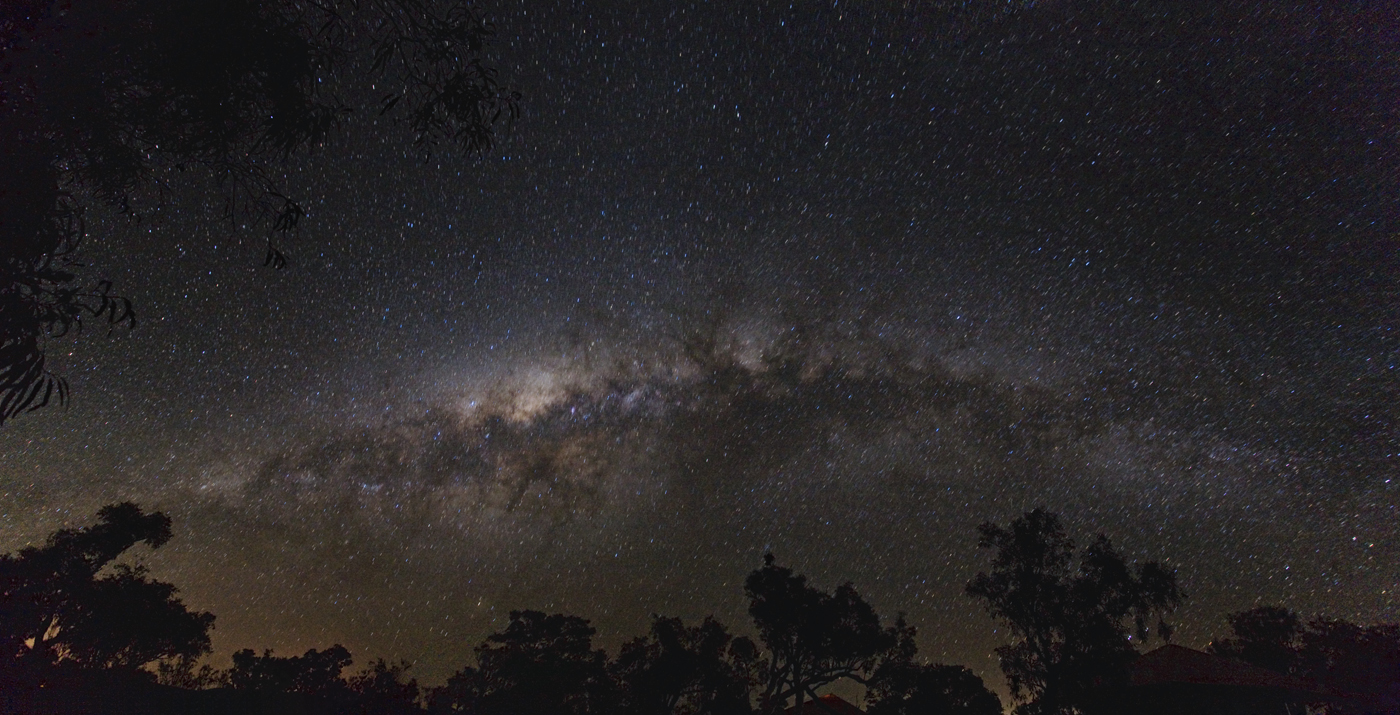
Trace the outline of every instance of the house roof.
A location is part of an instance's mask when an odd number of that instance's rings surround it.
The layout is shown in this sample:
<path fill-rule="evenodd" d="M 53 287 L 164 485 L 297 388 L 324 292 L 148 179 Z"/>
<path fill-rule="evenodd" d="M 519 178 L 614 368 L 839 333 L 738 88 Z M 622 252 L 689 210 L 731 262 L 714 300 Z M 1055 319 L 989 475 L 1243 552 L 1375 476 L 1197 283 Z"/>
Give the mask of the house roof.
<path fill-rule="evenodd" d="M 833 694 L 821 695 L 817 700 L 808 700 L 803 703 L 800 715 L 866 715 L 864 711 L 838 696 Z M 799 715 L 795 706 L 785 709 L 785 715 Z"/>
<path fill-rule="evenodd" d="M 1131 684 L 1135 686 L 1179 683 L 1274 688 L 1297 691 L 1315 691 L 1314 685 L 1302 679 L 1272 671 L 1239 661 L 1209 654 L 1177 645 L 1168 644 L 1142 655 L 1132 666 Z"/>

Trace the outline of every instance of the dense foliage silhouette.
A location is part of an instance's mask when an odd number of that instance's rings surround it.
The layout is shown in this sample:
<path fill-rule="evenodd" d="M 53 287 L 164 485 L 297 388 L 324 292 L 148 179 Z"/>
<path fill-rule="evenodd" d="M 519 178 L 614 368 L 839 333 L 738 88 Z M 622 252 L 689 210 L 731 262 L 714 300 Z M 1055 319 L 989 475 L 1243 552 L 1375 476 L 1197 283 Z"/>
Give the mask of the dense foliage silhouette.
<path fill-rule="evenodd" d="M 982 679 L 965 667 L 952 665 L 931 665 L 912 663 L 897 663 L 881 669 L 871 682 L 867 695 L 868 715 L 1000 715 L 1002 708 L 1001 700 L 986 688 Z"/>
<path fill-rule="evenodd" d="M 135 325 L 131 302 L 114 294 L 110 283 L 84 284 L 74 270 L 74 254 L 88 235 L 83 213 L 96 201 L 133 214 L 169 195 L 169 178 L 203 176 L 220 195 L 231 223 L 259 224 L 269 229 L 266 264 L 286 263 L 274 237 L 295 230 L 305 211 L 274 179 L 275 167 L 292 154 L 321 142 L 356 108 L 400 117 L 419 146 L 447 140 L 474 152 L 490 145 L 499 119 L 515 115 L 518 95 L 501 88 L 481 52 L 494 29 L 466 0 L 221 0 L 121 0 L 73 3 L 56 0 L 17 0 L 0 4 L 0 159 L 6 170 L 0 174 L 0 422 L 66 397 L 66 384 L 46 369 L 45 338 L 81 327 L 85 320 Z"/>
<path fill-rule="evenodd" d="M 745 581 L 745 591 L 749 598 L 749 611 L 767 652 L 767 659 L 761 675 L 760 709 L 765 713 L 780 712 L 792 699 L 800 712 L 804 700 L 817 697 L 815 690 L 842 679 L 864 683 L 900 642 L 899 633 L 895 628 L 883 628 L 873 608 L 847 582 L 830 595 L 806 584 L 806 578 L 776 564 L 773 554 L 767 554 L 763 567 L 751 573 Z"/>
<path fill-rule="evenodd" d="M 757 645 L 747 637 L 734 638 L 722 624 L 710 617 L 696 626 L 686 626 L 681 619 L 655 616 L 649 634 L 625 643 L 609 669 L 619 686 L 619 712 L 628 715 L 746 715 L 751 712 L 750 695 L 764 664 Z"/>
<path fill-rule="evenodd" d="M 594 630 L 585 619 L 561 614 L 548 615 L 538 611 L 513 611 L 506 630 L 489 636 L 476 650 L 478 666 L 465 668 L 450 678 L 446 688 L 433 697 L 433 712 L 480 713 L 484 715 L 534 714 L 585 715 L 608 712 L 615 694 L 606 669 L 607 655 L 592 645 Z"/>
<path fill-rule="evenodd" d="M 341 699 L 348 693 L 349 686 L 342 676 L 343 671 L 354 661 L 350 652 L 342 646 L 335 645 L 323 651 L 311 649 L 301 656 L 283 657 L 274 656 L 270 650 L 258 655 L 251 649 L 240 650 L 232 655 L 233 666 L 227 673 L 227 684 L 234 689 L 304 694 L 330 698 Z"/>
<path fill-rule="evenodd" d="M 416 680 L 407 675 L 411 665 L 408 661 L 391 664 L 383 659 L 377 659 L 363 672 L 350 679 L 350 688 L 356 695 L 361 712 L 379 715 L 415 715 L 424 711 L 419 705 L 425 694 Z"/>
<path fill-rule="evenodd" d="M 1290 610 L 1274 606 L 1262 606 L 1246 611 L 1235 613 L 1227 618 L 1234 637 L 1215 641 L 1208 648 L 1208 652 L 1245 661 L 1281 673 L 1289 673 L 1296 669 L 1299 652 L 1298 642 L 1303 632 L 1303 624 L 1297 615 Z"/>
<path fill-rule="evenodd" d="M 1341 713 L 1400 712 L 1400 624 L 1359 625 L 1342 620 L 1318 616 L 1305 623 L 1299 615 L 1284 607 L 1265 605 L 1228 616 L 1231 636 L 1213 641 L 1207 650 L 1216 654 L 1243 661 L 1278 672 L 1301 677 L 1336 697 L 1331 710 Z"/>
<path fill-rule="evenodd" d="M 175 660 L 189 662 L 209 653 L 213 614 L 189 610 L 178 597 L 174 585 L 151 579 L 144 569 L 115 561 L 139 543 L 157 549 L 171 538 L 171 522 L 163 513 L 146 513 L 133 503 L 121 503 L 103 507 L 94 526 L 56 531 L 42 546 L 24 548 L 16 554 L 0 555 L 0 703 L 0 712 L 85 712 L 103 697 L 128 702 L 123 696 L 151 681 L 150 667 Z"/>
<path fill-rule="evenodd" d="M 744 581 L 755 639 L 736 635 L 712 617 L 690 625 L 678 618 L 654 616 L 648 633 L 623 643 L 614 659 L 594 644 L 595 629 L 583 617 L 526 610 L 512 612 L 506 628 L 485 638 L 475 649 L 475 660 L 437 688 L 425 688 L 409 675 L 411 663 L 376 660 L 357 672 L 351 652 L 339 644 L 289 657 L 240 649 L 222 671 L 199 660 L 209 653 L 213 615 L 186 609 L 174 587 L 118 560 L 138 543 L 157 549 L 172 537 L 168 517 L 124 502 L 103 508 L 93 526 L 58 530 L 43 545 L 0 557 L 0 713 L 256 713 L 318 715 L 766 715 L 813 704 L 819 690 L 843 680 L 864 685 L 869 715 L 990 715 L 1001 712 L 1001 702 L 975 673 L 961 666 L 923 662 L 918 655 L 915 629 L 900 615 L 888 626 L 849 582 L 827 593 L 769 556 Z M 982 524 L 979 545 L 995 551 L 991 570 L 977 575 L 967 587 L 1010 631 L 1016 640 L 997 650 L 1020 713 L 1105 713 L 1105 703 L 1121 702 L 1128 668 L 1150 632 L 1171 633 L 1162 618 L 1183 598 L 1172 574 L 1153 562 L 1130 566 L 1102 535 L 1078 551 L 1054 515 L 1037 509 L 1004 526 Z M 1309 621 L 1282 607 L 1264 606 L 1229 616 L 1230 635 L 1212 643 L 1209 650 L 1317 684 L 1330 712 L 1348 715 L 1400 712 L 1400 624 L 1359 625 L 1320 616 Z"/>
<path fill-rule="evenodd" d="M 979 548 L 995 550 L 991 572 L 981 572 L 967 584 L 967 593 L 982 601 L 991 615 L 1007 626 L 1014 640 L 996 650 L 1013 695 L 1022 699 L 1016 710 L 1022 715 L 1034 715 L 1077 712 L 1095 689 L 1126 684 L 1129 666 L 1138 654 L 1133 643 L 1147 641 L 1154 619 L 1157 633 L 1164 640 L 1170 640 L 1171 628 L 1164 618 L 1184 598 L 1171 571 L 1152 561 L 1132 567 L 1112 547 L 1111 542 L 1101 534 L 1078 554 L 1077 568 L 1074 542 L 1065 534 L 1057 516 L 1038 509 L 1012 521 L 1006 528 L 987 522 L 979 527 Z"/>
<path fill-rule="evenodd" d="M 189 611 L 177 596 L 174 585 L 150 579 L 144 568 L 118 564 L 108 569 L 118 557 L 140 542 L 157 549 L 171 537 L 170 520 L 161 513 L 146 514 L 136 504 L 122 503 L 102 508 L 93 527 L 58 530 L 43 546 L 25 548 L 16 555 L 0 555 L 0 647 L 4 648 L 0 669 L 51 665 L 64 661 L 90 668 L 135 670 L 164 658 L 197 657 L 209 652 L 213 614 Z"/>

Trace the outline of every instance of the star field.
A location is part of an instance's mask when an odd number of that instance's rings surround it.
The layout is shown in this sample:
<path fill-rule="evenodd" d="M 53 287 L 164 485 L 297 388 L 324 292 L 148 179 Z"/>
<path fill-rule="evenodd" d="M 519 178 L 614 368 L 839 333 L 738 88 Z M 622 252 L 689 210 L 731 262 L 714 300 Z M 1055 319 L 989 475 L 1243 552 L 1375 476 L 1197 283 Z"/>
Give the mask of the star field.
<path fill-rule="evenodd" d="M 523 92 L 523 116 L 487 156 L 415 151 L 402 128 L 368 115 L 351 118 L 337 139 L 285 166 L 285 185 L 309 210 L 283 271 L 261 268 L 262 234 L 222 224 L 205 186 L 179 187 L 140 221 L 97 215 L 85 262 L 135 301 L 142 323 L 132 332 L 86 332 L 63 357 L 74 403 L 21 418 L 0 430 L 0 544 L 10 551 L 125 498 L 172 515 L 176 539 L 142 558 L 192 606 L 217 613 L 215 663 L 242 647 L 297 651 L 342 642 L 358 656 L 414 659 L 419 678 L 440 683 L 513 608 L 567 611 L 593 620 L 606 647 L 642 631 L 651 612 L 746 625 L 741 581 L 768 550 L 827 589 L 849 579 L 887 618 L 906 610 L 928 658 L 967 665 L 997 683 L 994 624 L 961 589 L 984 564 L 974 527 L 1045 505 L 1084 539 L 1102 530 L 1128 554 L 1169 563 L 1189 595 L 1176 641 L 1197 648 L 1224 630 L 1224 614 L 1265 602 L 1367 622 L 1400 618 L 1397 284 L 1397 16 L 1385 2 L 1291 8 L 1227 2 L 1207 11 L 1173 3 L 837 3 L 825 5 L 530 2 L 493 5 L 501 79 Z"/>

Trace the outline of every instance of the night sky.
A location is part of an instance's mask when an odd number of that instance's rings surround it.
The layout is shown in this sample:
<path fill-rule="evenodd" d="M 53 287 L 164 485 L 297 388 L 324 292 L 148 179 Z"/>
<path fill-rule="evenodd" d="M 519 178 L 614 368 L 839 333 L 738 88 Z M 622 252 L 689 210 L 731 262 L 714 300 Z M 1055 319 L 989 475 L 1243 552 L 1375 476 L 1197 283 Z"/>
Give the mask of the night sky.
<path fill-rule="evenodd" d="M 219 223 L 219 200 L 206 184 L 174 187 L 138 221 L 95 211 L 83 261 L 136 302 L 137 330 L 88 328 L 72 348 L 54 342 L 53 358 L 74 388 L 71 406 L 23 416 L 0 429 L 0 549 L 11 551 L 126 498 L 172 515 L 177 536 L 163 549 L 136 555 L 195 607 L 217 613 L 215 665 L 243 646 L 289 654 L 342 642 L 358 657 L 410 658 L 420 679 L 439 684 L 513 608 L 568 612 L 591 619 L 607 649 L 646 629 L 650 613 L 718 619 L 747 631 L 742 581 L 768 550 L 827 590 L 849 579 L 887 618 L 906 610 L 928 659 L 967 665 L 997 684 L 995 623 L 961 589 L 988 559 L 975 548 L 977 523 L 1007 521 L 1038 505 L 1060 513 L 1081 543 L 1102 531 L 1130 556 L 1165 560 L 1188 592 L 1176 642 L 1197 648 L 1225 631 L 1224 614 L 1267 602 L 1364 622 L 1400 620 L 1400 433 L 1400 251 L 1395 220 L 1400 178 L 1400 26 L 1391 3 L 1270 4 L 1040 2 L 771 4 L 526 2 L 490 6 L 499 34 L 491 53 L 505 83 L 523 92 L 522 117 L 486 156 L 414 149 L 404 127 L 363 112 L 330 143 L 277 168 L 309 212 L 283 271 L 262 267 L 263 233 Z"/>

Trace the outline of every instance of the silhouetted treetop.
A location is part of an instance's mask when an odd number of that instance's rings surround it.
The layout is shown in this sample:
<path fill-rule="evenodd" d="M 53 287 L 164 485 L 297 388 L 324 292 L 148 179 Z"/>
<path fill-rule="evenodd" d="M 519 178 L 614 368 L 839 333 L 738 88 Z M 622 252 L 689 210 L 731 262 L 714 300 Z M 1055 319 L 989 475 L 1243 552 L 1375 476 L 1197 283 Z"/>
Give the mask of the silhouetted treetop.
<path fill-rule="evenodd" d="M 411 664 L 406 661 L 391 664 L 381 658 L 373 662 L 367 670 L 349 679 L 350 689 L 358 695 L 363 712 L 379 715 L 415 715 L 423 711 L 418 704 L 423 694 L 417 680 L 408 676 Z"/>
<path fill-rule="evenodd" d="M 804 699 L 816 697 L 816 689 L 842 679 L 850 679 L 863 683 L 877 669 L 883 657 L 903 652 L 895 647 L 903 642 L 896 627 L 883 628 L 874 610 L 848 582 L 829 594 L 808 586 L 805 577 L 777 564 L 772 554 L 766 554 L 763 567 L 750 573 L 745 582 L 745 592 L 749 598 L 749 613 L 767 651 L 759 707 L 766 713 L 782 711 L 789 699 L 794 699 L 799 710 Z"/>
<path fill-rule="evenodd" d="M 54 574 L 79 578 L 92 576 L 127 550 L 139 543 L 144 543 L 152 549 L 162 547 L 172 536 L 171 521 L 165 514 L 158 512 L 147 514 L 137 505 L 131 502 L 123 502 L 102 507 L 97 514 L 98 523 L 89 527 L 66 528 L 52 534 L 44 547 L 23 549 L 19 556 L 33 569 L 52 569 Z"/>
<path fill-rule="evenodd" d="M 1215 654 L 1243 661 L 1281 673 L 1299 676 L 1318 684 L 1337 698 L 1329 710 L 1342 713 L 1395 712 L 1400 709 L 1400 624 L 1388 623 L 1365 626 L 1343 620 L 1318 616 L 1305 623 L 1297 613 L 1279 606 L 1265 605 L 1227 616 L 1232 637 L 1214 640 L 1207 649 Z"/>
<path fill-rule="evenodd" d="M 338 643 L 323 651 L 312 648 L 300 656 L 281 657 L 273 655 L 271 650 L 265 650 L 261 656 L 250 649 L 240 650 L 232 655 L 233 665 L 226 676 L 229 686 L 236 689 L 271 692 L 296 693 L 325 697 L 344 696 L 349 690 L 349 685 L 342 677 L 342 673 L 353 661 L 351 653 Z"/>
<path fill-rule="evenodd" d="M 1248 662 L 1281 673 L 1290 673 L 1296 669 L 1304 627 L 1298 615 L 1287 609 L 1275 606 L 1262 606 L 1250 610 L 1231 614 L 1227 619 L 1235 637 L 1212 642 L 1207 650 L 1215 654 Z"/>
<path fill-rule="evenodd" d="M 144 567 L 130 567 L 123 564 L 117 566 L 113 574 L 95 580 L 87 591 L 72 600 L 56 620 L 55 642 L 63 657 L 93 668 L 137 668 L 161 659 L 202 656 L 212 650 L 209 632 L 216 617 L 209 612 L 190 612 L 177 595 L 178 589 L 170 583 L 150 579 Z"/>
<path fill-rule="evenodd" d="M 592 645 L 594 630 L 584 618 L 526 610 L 510 612 L 510 622 L 505 630 L 488 636 L 476 649 L 478 666 L 465 668 L 450 678 L 446 686 L 433 697 L 432 709 L 436 712 L 477 713 L 484 715 L 588 715 L 605 712 L 613 700 L 614 692 L 606 668 L 606 654 Z"/>
<path fill-rule="evenodd" d="M 161 512 L 147 514 L 132 502 L 105 506 L 98 514 L 99 522 L 90 527 L 64 529 L 54 533 L 42 547 L 27 547 L 15 555 L 0 555 L 0 670 L 22 662 L 54 663 L 64 661 L 90 668 L 136 669 L 162 659 L 194 658 L 209 652 L 213 614 L 188 611 L 173 585 L 149 578 L 146 568 L 117 564 L 109 574 L 99 576 L 113 561 L 139 542 L 157 549 L 171 538 L 171 521 Z"/>
<path fill-rule="evenodd" d="M 991 572 L 981 572 L 966 585 L 968 594 L 983 601 L 989 612 L 1009 629 L 1014 641 L 996 649 L 1013 695 L 1021 699 L 1017 713 L 1066 713 L 1075 711 L 1095 688 L 1125 683 L 1128 667 L 1137 655 L 1133 642 L 1146 640 L 1153 630 L 1166 641 L 1172 632 L 1165 618 L 1183 599 L 1173 573 L 1154 561 L 1130 566 L 1103 534 L 1078 553 L 1077 564 L 1074 544 L 1064 531 L 1057 516 L 1037 509 L 1014 520 L 1005 528 L 989 522 L 979 526 L 979 548 L 995 550 Z"/>
<path fill-rule="evenodd" d="M 746 715 L 752 711 L 749 694 L 761 665 L 757 648 L 748 638 L 733 638 L 722 624 L 710 617 L 695 626 L 686 626 L 680 619 L 655 616 L 648 635 L 625 643 L 609 669 L 619 686 L 619 711 L 631 715 Z"/>
<path fill-rule="evenodd" d="M 871 681 L 867 694 L 867 712 L 871 715 L 1000 715 L 1002 708 L 999 698 L 986 688 L 981 678 L 963 666 L 934 664 L 898 663 L 881 669 Z"/>

